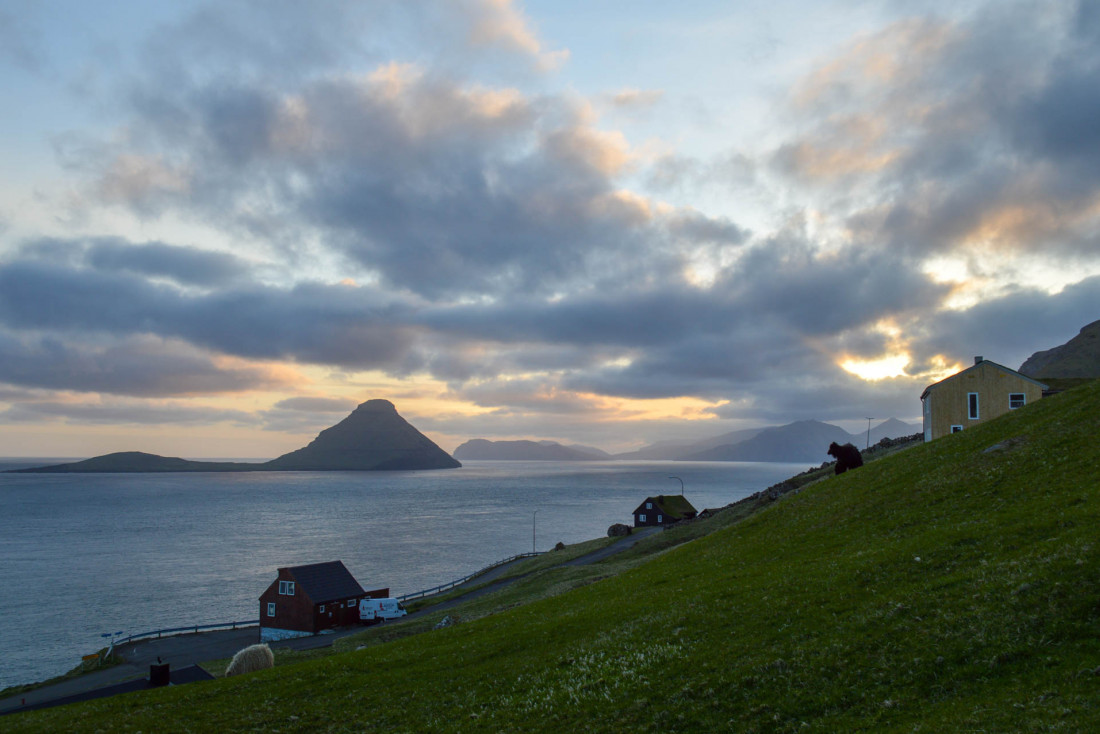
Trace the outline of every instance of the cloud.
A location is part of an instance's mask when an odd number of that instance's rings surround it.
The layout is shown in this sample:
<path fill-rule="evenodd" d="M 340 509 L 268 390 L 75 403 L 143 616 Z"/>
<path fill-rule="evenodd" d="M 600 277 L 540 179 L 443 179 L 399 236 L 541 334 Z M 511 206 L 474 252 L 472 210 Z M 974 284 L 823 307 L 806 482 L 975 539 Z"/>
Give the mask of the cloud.
<path fill-rule="evenodd" d="M 218 80 L 185 91 L 153 84 L 133 106 L 132 139 L 143 141 L 139 150 L 83 142 L 71 165 L 90 177 L 88 191 L 111 203 L 128 205 L 141 217 L 165 207 L 256 240 L 274 242 L 299 257 L 308 257 L 303 242 L 341 254 L 360 274 L 433 300 L 512 293 L 552 293 L 570 289 L 575 282 L 599 283 L 623 277 L 623 262 L 648 271 L 666 271 L 686 244 L 742 244 L 747 233 L 727 217 L 711 217 L 691 209 L 672 210 L 620 185 L 639 160 L 621 132 L 599 129 L 588 105 L 566 97 L 532 97 L 510 87 L 486 87 L 432 74 L 416 65 L 390 63 L 363 75 L 333 75 L 307 80 L 292 90 Z M 157 176 L 140 175 L 133 186 L 118 184 L 120 161 L 156 161 Z"/>
<path fill-rule="evenodd" d="M 1015 370 L 1034 352 L 1060 345 L 1076 335 L 1080 328 L 1100 318 L 1100 277 L 1093 276 L 1068 287 L 1053 295 L 1035 288 L 1017 288 L 996 299 L 991 299 L 967 309 L 941 312 L 934 319 L 912 324 L 910 331 L 916 354 L 928 357 L 940 354 L 957 357 L 966 364 L 971 356 L 980 355 Z"/>
<path fill-rule="evenodd" d="M 45 263 L 66 263 L 72 266 L 85 266 L 98 271 L 125 273 L 152 278 L 166 279 L 184 286 L 213 287 L 225 285 L 245 278 L 251 268 L 247 262 L 231 254 L 189 246 L 174 245 L 157 241 L 132 243 L 122 237 L 103 236 L 84 238 L 36 238 L 24 241 L 16 249 L 16 258 Z"/>
<path fill-rule="evenodd" d="M 165 277 L 185 285 L 212 286 L 226 284 L 244 276 L 248 269 L 244 262 L 232 255 L 192 247 L 178 246 L 156 242 L 132 245 L 118 239 L 100 240 L 92 242 L 86 254 L 88 264 L 98 270 L 135 273 L 153 277 Z"/>
<path fill-rule="evenodd" d="M 358 404 L 353 400 L 315 396 L 297 396 L 278 401 L 272 408 L 260 411 L 259 416 L 262 420 L 264 430 L 300 434 L 316 433 L 332 425 L 352 412 Z"/>
<path fill-rule="evenodd" d="M 188 345 L 152 337 L 131 337 L 102 347 L 49 337 L 18 336 L 0 331 L 0 382 L 27 387 L 151 397 L 189 395 L 207 395 L 256 389 L 276 389 L 293 383 L 292 375 L 286 370 L 218 360 Z"/>
<path fill-rule="evenodd" d="M 644 109 L 657 104 L 664 96 L 664 90 L 644 90 L 629 88 L 603 96 L 608 104 L 615 108 L 624 109 Z"/>
<path fill-rule="evenodd" d="M 182 426 L 227 423 L 243 426 L 256 425 L 256 417 L 247 412 L 195 405 L 191 403 L 139 400 L 112 397 L 109 401 L 47 400 L 31 400 L 20 402 L 0 413 L 0 421 L 7 423 L 31 423 L 61 421 L 74 424 L 101 425 L 131 424 L 136 425 L 165 425 Z"/>
<path fill-rule="evenodd" d="M 343 413 L 352 411 L 356 406 L 355 401 L 342 398 L 335 398 L 300 396 L 281 400 L 274 406 L 279 409 L 294 411 L 329 413 Z"/>
<path fill-rule="evenodd" d="M 39 74 L 47 70 L 47 63 L 41 47 L 41 33 L 39 29 L 22 18 L 0 7 L 0 60 L 26 72 Z"/>
<path fill-rule="evenodd" d="M 1088 12 L 1080 5 L 1076 16 L 1042 3 L 987 4 L 966 21 L 904 20 L 851 44 L 845 52 L 821 65 L 791 97 L 791 111 L 804 132 L 776 148 L 772 168 L 828 196 L 829 207 L 846 214 L 850 233 L 869 246 L 889 245 L 922 256 L 958 251 L 1095 258 L 1097 221 L 1100 216 L 1100 180 L 1095 163 L 1100 153 L 1100 134 L 1090 122 L 1100 110 L 1091 91 L 1100 81 L 1100 46 L 1075 23 Z"/>
<path fill-rule="evenodd" d="M 291 288 L 249 285 L 203 293 L 189 293 L 167 284 L 153 283 L 134 275 L 22 261 L 0 265 L 0 322 L 13 329 L 51 331 L 79 340 L 82 334 L 126 336 L 154 334 L 164 338 L 181 339 L 201 348 L 250 359 L 287 359 L 301 362 L 368 368 L 398 369 L 409 355 L 414 338 L 413 330 L 390 318 L 406 308 L 399 302 L 390 302 L 365 288 L 304 282 Z"/>
<path fill-rule="evenodd" d="M 632 113 L 663 114 L 662 92 L 643 88 L 604 93 L 555 92 L 548 69 L 564 59 L 517 4 L 503 0 L 451 2 L 209 3 L 158 29 L 110 100 L 114 129 L 57 137 L 57 151 L 87 216 L 66 221 L 109 232 L 116 218 L 156 239 L 79 235 L 27 239 L 0 262 L 0 379 L 15 390 L 163 397 L 280 389 L 280 400 L 254 414 L 252 426 L 290 432 L 314 432 L 354 405 L 273 361 L 444 382 L 447 396 L 481 415 L 425 416 L 426 427 L 595 436 L 587 421 L 629 430 L 628 402 L 676 400 L 728 422 L 914 416 L 917 395 L 935 372 L 978 351 L 1014 367 L 1053 329 L 1068 336 L 1093 319 L 1100 219 L 1100 135 L 1096 129 L 1100 26 L 1093 4 L 989 3 L 964 12 L 902 19 L 842 43 L 789 92 L 755 148 L 706 150 L 714 141 L 697 141 L 655 157 L 598 114 L 625 121 Z M 867 383 L 837 365 L 845 360 L 910 359 L 902 376 Z M 222 250 L 184 244 L 161 235 L 179 223 L 212 232 Z M 1049 263 L 1063 282 L 1041 287 L 1039 270 Z M 960 265 L 956 280 L 936 275 L 943 259 Z"/>
<path fill-rule="evenodd" d="M 474 46 L 490 45 L 520 52 L 534 60 L 539 68 L 545 71 L 557 69 L 569 59 L 568 49 L 546 50 L 530 27 L 529 21 L 511 0 L 465 0 L 459 4 L 469 9 L 466 15 L 470 18 L 469 37 Z"/>

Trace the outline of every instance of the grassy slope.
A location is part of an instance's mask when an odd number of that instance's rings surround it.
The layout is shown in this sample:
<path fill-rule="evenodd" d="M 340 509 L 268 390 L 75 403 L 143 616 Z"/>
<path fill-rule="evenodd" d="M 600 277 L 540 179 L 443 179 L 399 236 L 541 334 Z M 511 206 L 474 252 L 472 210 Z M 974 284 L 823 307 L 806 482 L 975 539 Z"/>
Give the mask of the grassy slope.
<path fill-rule="evenodd" d="M 88 730 L 365 730 L 656 730 L 827 731 L 858 729 L 911 731 L 1100 730 L 1100 554 L 1097 549 L 1100 508 L 1100 383 L 1026 407 L 999 420 L 875 462 L 855 472 L 815 484 L 734 526 L 680 546 L 618 576 L 481 620 L 371 648 L 248 676 L 4 718 L 5 728 Z M 1007 440 L 1003 450 L 982 451 Z"/>

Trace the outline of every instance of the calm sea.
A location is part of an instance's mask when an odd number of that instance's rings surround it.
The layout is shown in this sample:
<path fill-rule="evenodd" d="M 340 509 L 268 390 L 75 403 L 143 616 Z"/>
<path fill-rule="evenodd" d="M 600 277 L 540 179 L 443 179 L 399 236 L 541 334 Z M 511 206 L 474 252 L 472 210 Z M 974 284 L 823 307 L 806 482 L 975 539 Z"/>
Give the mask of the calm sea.
<path fill-rule="evenodd" d="M 131 634 L 169 627 L 257 619 L 259 597 L 281 567 L 340 559 L 365 588 L 389 587 L 395 595 L 443 584 L 513 554 L 567 544 L 604 536 L 610 523 L 631 523 L 631 511 L 648 495 L 678 493 L 683 479 L 686 497 L 699 509 L 726 505 L 807 468 L 803 464 L 687 462 L 471 462 L 460 469 L 428 472 L 188 474 L 0 474 L 0 688 L 45 679 L 67 671 L 105 643 L 100 634 L 120 631 Z"/>

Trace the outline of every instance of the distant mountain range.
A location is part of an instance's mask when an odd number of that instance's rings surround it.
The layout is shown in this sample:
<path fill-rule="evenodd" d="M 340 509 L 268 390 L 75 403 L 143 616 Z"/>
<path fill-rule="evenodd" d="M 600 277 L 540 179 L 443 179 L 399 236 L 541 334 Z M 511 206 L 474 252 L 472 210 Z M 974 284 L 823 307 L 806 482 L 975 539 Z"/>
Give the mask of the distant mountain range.
<path fill-rule="evenodd" d="M 594 448 L 581 446 L 565 446 L 552 441 L 494 441 L 475 439 L 462 444 L 455 452 L 455 457 L 464 460 L 607 460 L 726 461 L 806 462 L 820 463 L 831 459 L 826 453 L 830 443 L 852 443 L 862 448 L 868 443 L 868 433 L 850 434 L 842 428 L 818 421 L 808 420 L 775 427 L 740 430 L 697 441 L 661 441 L 635 451 L 611 455 Z M 869 440 L 872 445 L 885 438 L 896 438 L 920 432 L 922 427 L 892 418 L 872 427 Z"/>
<path fill-rule="evenodd" d="M 482 439 L 472 439 L 459 446 L 454 452 L 455 458 L 462 460 L 563 460 L 569 461 L 606 460 L 612 458 L 610 454 L 599 449 L 576 445 L 566 446 L 553 441 L 508 440 L 504 441 L 493 441 Z"/>
<path fill-rule="evenodd" d="M 401 417 L 392 403 L 386 400 L 371 400 L 361 404 L 348 416 L 337 424 L 324 430 L 307 446 L 264 463 L 212 462 L 194 461 L 139 452 L 119 452 L 72 463 L 17 470 L 12 471 L 27 473 L 237 472 L 268 471 L 361 471 L 439 469 L 461 467 L 460 463 L 445 452 Z"/>
<path fill-rule="evenodd" d="M 1038 380 L 1061 379 L 1081 379 L 1100 378 L 1100 320 L 1089 324 L 1081 329 L 1078 335 L 1065 344 L 1051 349 L 1034 353 L 1019 368 L 1020 373 Z"/>

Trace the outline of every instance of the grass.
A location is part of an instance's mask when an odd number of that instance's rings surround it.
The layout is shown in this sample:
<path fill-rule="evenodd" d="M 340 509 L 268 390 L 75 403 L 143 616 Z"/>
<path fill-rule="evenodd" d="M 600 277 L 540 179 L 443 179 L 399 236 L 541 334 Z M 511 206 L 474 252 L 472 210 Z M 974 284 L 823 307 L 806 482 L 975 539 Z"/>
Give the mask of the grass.
<path fill-rule="evenodd" d="M 501 574 L 484 581 L 476 578 L 450 591 L 415 600 L 404 606 L 412 612 L 460 597 L 497 581 L 516 578 L 541 571 L 556 566 L 605 547 L 615 540 L 611 538 L 600 538 L 566 546 L 562 549 L 554 549 L 540 555 L 514 562 Z"/>
<path fill-rule="evenodd" d="M 1100 520 L 1100 385 L 1092 384 L 1039 402 L 994 421 L 870 463 L 857 471 L 817 481 L 711 533 L 685 525 L 683 543 L 578 569 L 543 569 L 476 603 L 504 610 L 446 628 L 246 676 L 5 717 L 9 730 L 139 731 L 272 730 L 363 731 L 821 731 L 1100 731 L 1100 556 L 1096 529 Z M 528 602 L 508 609 L 509 598 Z"/>
<path fill-rule="evenodd" d="M 333 648 L 319 648 L 304 650 L 296 650 L 284 647 L 272 647 L 275 667 L 291 665 L 330 656 Z M 225 672 L 233 657 L 227 657 L 199 663 L 199 666 L 212 676 L 216 678 L 225 678 Z"/>
<path fill-rule="evenodd" d="M 43 681 L 13 686 L 0 690 L 0 699 L 25 693 L 101 670 L 113 667 L 123 662 L 120 656 L 113 651 L 110 658 L 106 658 L 108 647 L 104 647 L 94 652 L 100 656 L 95 664 L 85 665 L 83 662 L 62 675 Z"/>

